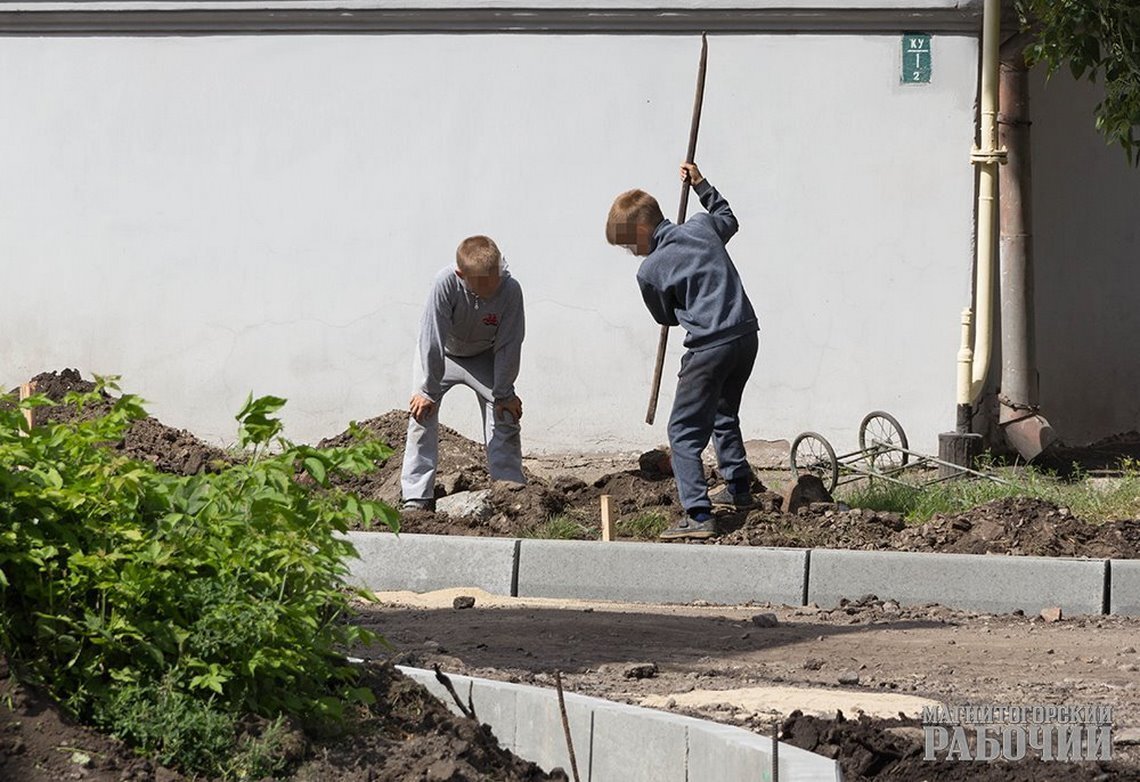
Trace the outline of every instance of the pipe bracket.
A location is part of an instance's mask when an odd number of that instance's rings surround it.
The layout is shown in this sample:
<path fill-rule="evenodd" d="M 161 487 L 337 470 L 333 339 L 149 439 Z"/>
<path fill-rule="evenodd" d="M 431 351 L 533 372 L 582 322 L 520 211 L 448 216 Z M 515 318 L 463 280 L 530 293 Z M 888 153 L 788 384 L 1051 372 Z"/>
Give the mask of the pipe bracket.
<path fill-rule="evenodd" d="M 998 394 L 998 400 L 1000 404 L 1012 410 L 1028 411 L 1034 413 L 1040 410 L 1040 405 L 1015 402 L 1010 398 L 1003 394 Z"/>
<path fill-rule="evenodd" d="M 1006 164 L 1008 160 L 1007 148 L 1003 146 L 999 149 L 984 151 L 974 145 L 971 152 L 970 159 L 972 164 L 990 164 L 994 163 L 1001 164 Z"/>

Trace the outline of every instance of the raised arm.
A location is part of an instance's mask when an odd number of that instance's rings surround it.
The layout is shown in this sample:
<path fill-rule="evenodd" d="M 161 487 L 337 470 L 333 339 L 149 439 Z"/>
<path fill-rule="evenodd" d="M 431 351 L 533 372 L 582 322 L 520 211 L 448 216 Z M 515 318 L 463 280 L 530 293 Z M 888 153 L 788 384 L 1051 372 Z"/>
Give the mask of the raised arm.
<path fill-rule="evenodd" d="M 681 168 L 681 179 L 689 181 L 708 214 L 707 218 L 722 241 L 725 245 L 737 231 L 739 225 L 727 201 L 708 181 L 701 173 L 695 163 L 682 163 Z"/>

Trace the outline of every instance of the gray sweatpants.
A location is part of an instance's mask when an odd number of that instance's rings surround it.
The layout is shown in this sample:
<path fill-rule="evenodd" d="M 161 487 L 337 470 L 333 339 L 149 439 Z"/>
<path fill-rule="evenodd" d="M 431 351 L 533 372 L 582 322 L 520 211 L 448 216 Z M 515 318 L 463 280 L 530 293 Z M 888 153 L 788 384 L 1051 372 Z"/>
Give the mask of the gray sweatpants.
<path fill-rule="evenodd" d="M 750 471 L 745 452 L 738 414 L 744 387 L 751 373 L 758 350 L 758 335 L 752 332 L 723 345 L 687 352 L 682 358 L 676 393 L 668 427 L 673 470 L 682 507 L 687 511 L 711 509 L 701 455 L 711 437 L 714 443 L 720 474 L 728 480 L 746 477 Z"/>
<path fill-rule="evenodd" d="M 489 350 L 472 357 L 445 356 L 445 369 L 441 384 L 440 403 L 422 425 L 410 416 L 401 479 L 402 500 L 428 500 L 433 498 L 438 456 L 439 430 L 439 412 L 445 393 L 455 385 L 465 385 L 475 391 L 482 413 L 483 433 L 491 479 L 525 483 L 522 467 L 520 424 L 510 413 L 505 413 L 496 421 L 492 388 L 494 383 L 494 352 Z"/>

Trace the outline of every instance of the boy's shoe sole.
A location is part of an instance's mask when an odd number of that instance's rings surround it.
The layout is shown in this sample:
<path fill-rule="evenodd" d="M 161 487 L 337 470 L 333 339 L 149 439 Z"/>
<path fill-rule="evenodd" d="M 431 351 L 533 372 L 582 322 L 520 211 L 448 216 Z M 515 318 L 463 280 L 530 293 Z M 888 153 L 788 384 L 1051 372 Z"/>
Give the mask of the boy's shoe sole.
<path fill-rule="evenodd" d="M 684 518 L 674 526 L 661 532 L 658 536 L 660 540 L 705 539 L 714 537 L 718 534 L 714 521 L 699 522 Z"/>
<path fill-rule="evenodd" d="M 400 507 L 400 511 L 425 511 L 434 512 L 434 501 L 422 500 L 407 500 L 402 503 Z"/>

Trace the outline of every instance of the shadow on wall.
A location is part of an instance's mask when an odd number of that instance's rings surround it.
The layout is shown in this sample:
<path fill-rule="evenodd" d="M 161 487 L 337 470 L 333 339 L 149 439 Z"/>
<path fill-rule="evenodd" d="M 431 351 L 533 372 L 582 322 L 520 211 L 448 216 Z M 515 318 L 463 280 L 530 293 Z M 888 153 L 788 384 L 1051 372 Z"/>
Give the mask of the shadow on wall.
<path fill-rule="evenodd" d="M 1031 88 L 1033 179 L 1033 218 L 1036 296 L 1037 352 L 1040 377 L 1040 401 L 1044 412 L 1062 440 L 1069 445 L 1086 444 L 1112 435 L 1140 429 L 1140 353 L 1135 346 L 1140 329 L 1140 169 L 1130 166 L 1119 147 L 1108 147 L 1095 129 L 1093 111 L 1102 91 L 1101 85 L 1074 81 L 1067 72 L 1059 72 L 1047 83 L 1042 69 L 1036 70 Z"/>

